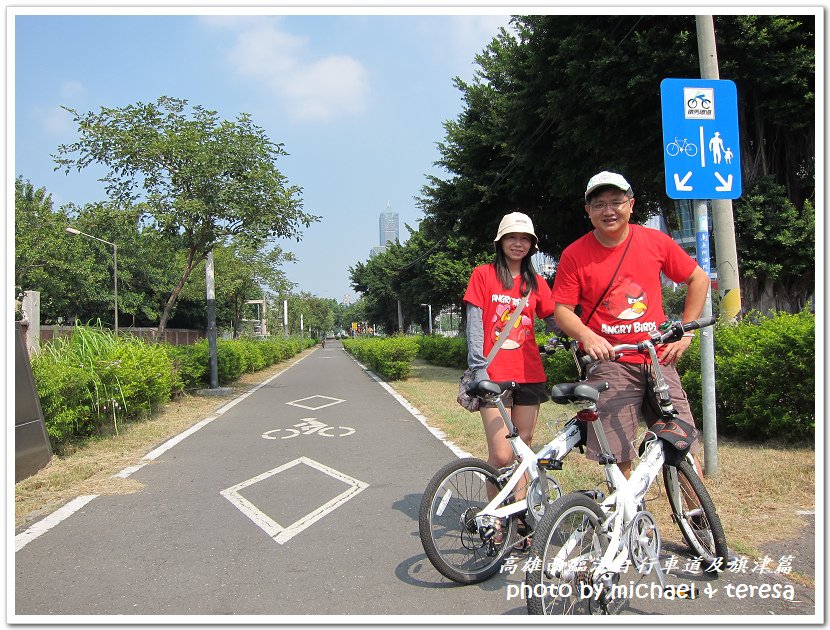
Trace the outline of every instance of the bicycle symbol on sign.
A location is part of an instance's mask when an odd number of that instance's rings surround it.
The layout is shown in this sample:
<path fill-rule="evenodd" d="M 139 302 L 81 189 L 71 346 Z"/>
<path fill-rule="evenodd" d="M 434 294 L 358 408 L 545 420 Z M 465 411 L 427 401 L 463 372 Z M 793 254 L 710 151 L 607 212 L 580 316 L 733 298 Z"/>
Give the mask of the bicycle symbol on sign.
<path fill-rule="evenodd" d="M 711 106 L 711 100 L 707 99 L 703 94 L 698 94 L 692 98 L 687 101 L 688 107 L 693 109 L 699 107 L 705 109 L 709 109 Z"/>
<path fill-rule="evenodd" d="M 314 418 L 303 418 L 302 422 L 292 425 L 297 428 L 277 429 L 271 430 L 262 434 L 262 438 L 274 440 L 278 438 L 274 434 L 281 431 L 288 433 L 278 439 L 290 439 L 296 437 L 301 434 L 306 435 L 310 435 L 315 433 L 323 437 L 345 437 L 354 433 L 355 429 L 351 427 L 343 426 L 334 427 L 319 421 Z M 342 430 L 339 434 L 331 433 L 336 429 Z"/>
<path fill-rule="evenodd" d="M 688 142 L 686 138 L 681 141 L 680 142 L 676 136 L 674 141 L 666 145 L 665 151 L 669 156 L 673 157 L 682 152 L 691 157 L 697 156 L 698 149 L 695 144 Z"/>

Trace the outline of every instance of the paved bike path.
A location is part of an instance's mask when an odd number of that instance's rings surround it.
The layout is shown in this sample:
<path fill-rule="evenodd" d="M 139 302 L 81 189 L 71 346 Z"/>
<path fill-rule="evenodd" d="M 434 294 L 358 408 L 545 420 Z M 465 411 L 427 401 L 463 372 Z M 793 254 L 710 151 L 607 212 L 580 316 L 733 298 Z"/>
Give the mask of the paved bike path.
<path fill-rule="evenodd" d="M 502 585 L 494 581 L 470 588 L 451 588 L 426 560 L 419 540 L 417 517 L 421 494 L 432 473 L 455 456 L 335 343 L 316 350 L 131 476 L 144 487 L 132 495 L 100 496 L 16 553 L 15 610 L 17 614 L 171 615 L 282 614 L 298 615 L 501 614 L 513 608 L 500 593 Z M 286 530 L 266 530 L 221 493 L 258 477 L 262 478 L 235 493 L 256 507 L 260 523 L 269 519 Z"/>
<path fill-rule="evenodd" d="M 418 535 L 418 509 L 423 488 L 439 466 L 457 457 L 335 343 L 317 349 L 130 476 L 144 486 L 135 494 L 100 496 L 17 552 L 14 602 L 16 615 L 481 615 L 526 614 L 524 599 L 507 599 L 508 586 L 520 584 L 521 572 L 499 574 L 479 585 L 460 587 L 440 576 L 425 558 Z M 665 602 L 641 601 L 630 611 L 645 614 L 803 614 L 813 611 L 777 606 L 770 610 L 765 601 L 717 599 L 667 606 Z M 527 556 L 516 560 L 520 569 Z"/>

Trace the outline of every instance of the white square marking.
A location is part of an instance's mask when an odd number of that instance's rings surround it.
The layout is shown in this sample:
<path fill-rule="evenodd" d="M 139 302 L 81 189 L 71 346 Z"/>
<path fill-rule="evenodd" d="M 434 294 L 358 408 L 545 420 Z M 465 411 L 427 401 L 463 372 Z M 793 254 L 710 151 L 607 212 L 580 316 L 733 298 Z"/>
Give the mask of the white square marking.
<path fill-rule="evenodd" d="M 262 529 L 278 544 L 283 544 L 321 518 L 355 496 L 369 485 L 364 482 L 360 481 L 306 457 L 301 457 L 220 492 L 226 498 L 258 526 Z M 243 489 L 295 466 L 303 463 L 349 485 L 348 489 L 316 509 L 286 527 L 280 525 L 238 493 Z"/>
<path fill-rule="evenodd" d="M 315 411 L 323 408 L 341 403 L 346 401 L 342 399 L 319 395 L 316 395 L 288 402 L 286 404 L 299 407 L 306 409 Z M 299 403 L 312 400 L 314 399 L 324 399 L 330 401 L 323 404 L 318 404 L 315 406 L 311 406 Z"/>

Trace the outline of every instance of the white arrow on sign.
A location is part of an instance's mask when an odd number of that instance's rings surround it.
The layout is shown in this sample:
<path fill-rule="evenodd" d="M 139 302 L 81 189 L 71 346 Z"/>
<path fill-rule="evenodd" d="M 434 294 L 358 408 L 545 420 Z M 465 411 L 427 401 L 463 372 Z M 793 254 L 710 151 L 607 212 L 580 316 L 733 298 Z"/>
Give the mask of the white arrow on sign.
<path fill-rule="evenodd" d="M 692 191 L 694 188 L 690 185 L 687 186 L 686 183 L 692 175 L 692 173 L 690 170 L 681 181 L 678 173 L 674 173 L 675 186 L 677 191 Z"/>
<path fill-rule="evenodd" d="M 721 183 L 721 186 L 716 186 L 714 190 L 722 192 L 727 192 L 732 190 L 733 180 L 733 175 L 731 174 L 728 175 L 726 181 L 718 172 L 714 172 L 714 174 Z"/>

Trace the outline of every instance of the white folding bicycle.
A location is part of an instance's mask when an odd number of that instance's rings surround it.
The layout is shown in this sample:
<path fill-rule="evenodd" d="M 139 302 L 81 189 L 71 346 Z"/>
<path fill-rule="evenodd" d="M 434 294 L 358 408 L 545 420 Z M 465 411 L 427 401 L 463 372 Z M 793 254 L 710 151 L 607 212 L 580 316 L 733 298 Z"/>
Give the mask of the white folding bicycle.
<path fill-rule="evenodd" d="M 547 508 L 535 531 L 528 557 L 538 559 L 524 575 L 529 614 L 614 614 L 622 610 L 631 595 L 622 579 L 623 569 L 631 566 L 645 573 L 655 571 L 661 587 L 665 588 L 665 574 L 659 563 L 661 539 L 654 516 L 644 508 L 646 493 L 662 471 L 666 491 L 673 517 L 688 545 L 701 560 L 702 569 L 716 571 L 727 559 L 727 546 L 722 526 L 711 498 L 695 471 L 693 458 L 688 454 L 673 466 L 666 463 L 666 444 L 659 433 L 648 432 L 640 448 L 640 461 L 628 480 L 623 475 L 610 451 L 602 423 L 597 421 L 596 404 L 607 383 L 566 383 L 552 388 L 553 402 L 579 404 L 584 407 L 577 416 L 590 422 L 596 434 L 610 494 L 599 503 L 583 493 L 574 493 L 560 498 Z M 667 332 L 653 332 L 650 340 L 613 347 L 615 354 L 626 352 L 646 353 L 651 357 L 653 387 L 660 409 L 661 419 L 668 424 L 677 418 L 660 366 L 655 345 L 678 340 L 683 332 L 713 324 L 714 318 L 682 324 L 674 323 Z"/>
<path fill-rule="evenodd" d="M 423 494 L 419 517 L 419 533 L 426 554 L 433 565 L 442 575 L 458 583 L 471 584 L 485 580 L 497 572 L 513 548 L 528 538 L 529 531 L 517 539 L 516 534 L 521 518 L 532 531 L 541 520 L 547 506 L 563 494 L 551 471 L 560 470 L 566 454 L 583 443 L 584 438 L 577 418 L 570 419 L 550 441 L 535 452 L 521 439 L 501 399 L 504 393 L 516 388 L 516 382 L 495 382 L 486 380 L 470 384 L 469 392 L 487 402 L 495 403 L 508 430 L 508 437 L 516 457 L 513 465 L 498 470 L 479 458 L 466 458 L 448 463 L 435 474 Z"/>

